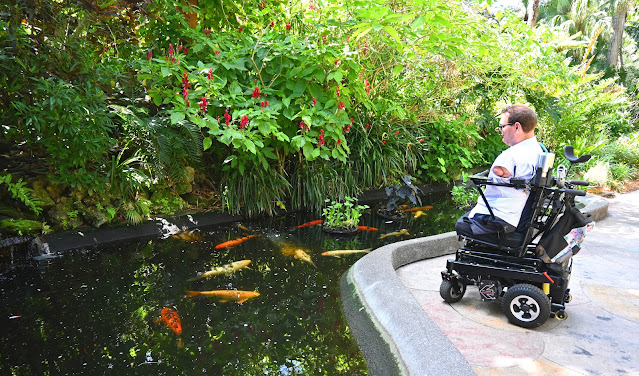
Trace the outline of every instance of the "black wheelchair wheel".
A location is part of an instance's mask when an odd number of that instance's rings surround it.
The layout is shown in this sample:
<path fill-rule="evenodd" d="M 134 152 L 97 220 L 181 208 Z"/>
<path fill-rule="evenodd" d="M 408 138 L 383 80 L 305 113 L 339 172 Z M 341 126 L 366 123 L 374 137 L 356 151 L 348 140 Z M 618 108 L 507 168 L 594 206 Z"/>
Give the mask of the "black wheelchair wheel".
<path fill-rule="evenodd" d="M 502 303 L 502 308 L 506 316 L 510 322 L 518 326 L 526 328 L 533 328 L 541 326 L 550 316 L 550 300 L 546 294 L 539 288 L 533 285 L 527 284 L 516 284 L 508 289 L 503 298 Z"/>
<path fill-rule="evenodd" d="M 440 288 L 440 295 L 445 301 L 449 303 L 453 303 L 457 302 L 462 299 L 465 293 L 466 289 L 466 285 L 462 283 L 458 283 L 459 287 L 457 287 L 450 280 L 443 279 Z"/>

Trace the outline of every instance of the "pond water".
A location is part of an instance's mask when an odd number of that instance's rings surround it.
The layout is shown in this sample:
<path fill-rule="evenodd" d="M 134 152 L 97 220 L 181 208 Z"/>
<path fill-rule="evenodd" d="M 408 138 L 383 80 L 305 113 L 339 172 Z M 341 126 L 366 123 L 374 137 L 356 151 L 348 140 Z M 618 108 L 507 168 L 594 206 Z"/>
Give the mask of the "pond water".
<path fill-rule="evenodd" d="M 76 250 L 15 266 L 0 273 L 1 311 L 0 375 L 108 374 L 113 375 L 368 375 L 366 363 L 348 329 L 340 307 L 340 277 L 362 254 L 354 254 L 338 258 L 322 256 L 325 251 L 376 248 L 393 242 L 450 231 L 462 212 L 453 207 L 446 192 L 424 196 L 422 205 L 435 207 L 414 218 L 413 212 L 406 220 L 390 222 L 370 213 L 364 215 L 359 225 L 374 227 L 379 231 L 362 231 L 349 238 L 337 238 L 324 233 L 320 226 L 295 227 L 319 218 L 307 213 L 302 213 L 200 229 L 180 236 L 154 239 L 114 246 Z M 188 291 L 239 290 L 260 293 L 244 302 L 223 302 L 218 298 L 206 296 L 184 297 Z M 251 260 L 249 268 L 194 281 L 189 280 L 214 267 L 240 260 Z M 160 319 L 163 308 L 175 310 L 180 317 L 182 332 L 180 337 Z M 215 248 L 218 243 L 257 234 L 229 248 Z M 406 228 L 410 235 L 379 237 Z"/>

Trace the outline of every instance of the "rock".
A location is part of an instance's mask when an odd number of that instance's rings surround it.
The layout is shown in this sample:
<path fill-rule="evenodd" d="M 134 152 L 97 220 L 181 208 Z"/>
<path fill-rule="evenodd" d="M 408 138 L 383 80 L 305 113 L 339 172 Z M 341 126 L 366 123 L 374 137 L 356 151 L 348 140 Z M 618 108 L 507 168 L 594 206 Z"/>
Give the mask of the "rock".
<path fill-rule="evenodd" d="M 79 215 L 79 211 L 75 209 L 72 199 L 64 197 L 66 198 L 62 198 L 60 204 L 53 207 L 46 213 L 50 221 L 55 225 L 61 226 L 64 229 L 76 228 L 82 226 L 82 221 Z"/>
<path fill-rule="evenodd" d="M 53 183 L 49 183 L 46 187 L 46 189 L 52 199 L 56 202 L 60 202 L 60 200 L 63 194 L 63 191 L 59 184 Z"/>
<path fill-rule="evenodd" d="M 183 195 L 189 193 L 193 191 L 193 186 L 188 182 L 181 182 L 176 184 L 176 190 L 178 194 L 179 195 Z"/>
<path fill-rule="evenodd" d="M 193 183 L 193 182 L 195 178 L 195 170 L 193 167 L 187 166 L 185 169 L 185 178 L 188 183 Z"/>
<path fill-rule="evenodd" d="M 48 179 L 44 178 L 40 178 L 32 183 L 33 194 L 32 192 L 33 197 L 41 201 L 41 205 L 42 209 L 46 210 L 50 208 L 56 204 L 48 192 L 46 188 L 47 182 Z"/>

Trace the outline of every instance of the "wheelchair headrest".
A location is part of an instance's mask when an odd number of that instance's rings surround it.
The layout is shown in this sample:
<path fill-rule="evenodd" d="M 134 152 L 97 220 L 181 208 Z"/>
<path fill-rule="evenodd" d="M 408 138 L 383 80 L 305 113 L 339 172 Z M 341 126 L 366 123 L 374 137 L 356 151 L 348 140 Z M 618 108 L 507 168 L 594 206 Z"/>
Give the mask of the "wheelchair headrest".
<path fill-rule="evenodd" d="M 572 145 L 568 145 L 564 147 L 564 154 L 566 158 L 571 164 L 582 163 L 586 162 L 587 161 L 591 158 L 591 154 L 585 154 L 581 156 L 577 157 L 574 153 L 574 149 Z"/>

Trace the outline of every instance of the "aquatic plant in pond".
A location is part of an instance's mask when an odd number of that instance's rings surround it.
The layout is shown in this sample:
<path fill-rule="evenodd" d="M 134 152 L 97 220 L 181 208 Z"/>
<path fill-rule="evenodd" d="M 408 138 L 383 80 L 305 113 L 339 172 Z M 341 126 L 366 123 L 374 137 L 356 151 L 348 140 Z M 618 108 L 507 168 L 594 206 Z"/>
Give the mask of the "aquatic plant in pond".
<path fill-rule="evenodd" d="M 435 208 L 416 219 L 387 223 L 371 213 L 363 212 L 360 223 L 379 231 L 361 231 L 354 238 L 338 239 L 325 235 L 319 225 L 296 228 L 317 219 L 304 213 L 189 232 L 175 232 L 171 236 L 107 248 L 79 250 L 32 262 L 3 272 L 0 279 L 3 302 L 0 311 L 5 332 L 0 348 L 0 374 L 73 374 L 200 375 L 278 375 L 303 374 L 312 375 L 367 375 L 365 362 L 342 317 L 339 296 L 339 281 L 342 274 L 362 253 L 339 258 L 321 256 L 323 252 L 335 250 L 362 250 L 409 238 L 404 235 L 380 239 L 380 235 L 394 233 L 405 227 L 413 237 L 449 231 L 461 213 L 448 204 L 434 203 Z M 220 291 L 252 291 L 260 294 L 239 303 L 215 296 L 196 296 L 186 299 L 187 291 Z M 312 259 L 312 264 L 288 252 L 286 248 L 303 251 Z M 218 245 L 256 235 L 229 247 Z M 180 321 L 181 332 L 177 330 L 175 316 L 166 316 L 174 311 Z M 203 273 L 216 270 L 220 272 L 199 278 Z M 426 201 L 441 200 L 430 196 Z"/>

